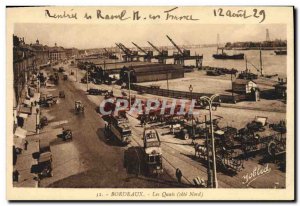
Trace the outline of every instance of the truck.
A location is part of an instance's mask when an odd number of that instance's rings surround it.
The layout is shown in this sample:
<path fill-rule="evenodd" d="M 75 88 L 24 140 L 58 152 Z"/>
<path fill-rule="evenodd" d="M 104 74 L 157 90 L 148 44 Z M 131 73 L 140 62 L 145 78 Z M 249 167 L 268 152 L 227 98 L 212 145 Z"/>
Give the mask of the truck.
<path fill-rule="evenodd" d="M 132 133 L 131 128 L 130 128 L 128 119 L 124 115 L 114 116 L 113 115 L 108 118 L 108 122 L 105 126 L 105 135 L 108 137 L 114 136 L 116 138 L 124 145 L 128 145 L 131 141 Z"/>
<path fill-rule="evenodd" d="M 162 162 L 162 155 L 161 142 L 158 134 L 156 130 L 152 128 L 145 128 L 144 130 L 143 137 L 143 141 L 144 145 L 143 149 L 144 153 L 144 158 L 146 174 L 151 176 L 154 175 L 156 176 L 163 173 Z"/>

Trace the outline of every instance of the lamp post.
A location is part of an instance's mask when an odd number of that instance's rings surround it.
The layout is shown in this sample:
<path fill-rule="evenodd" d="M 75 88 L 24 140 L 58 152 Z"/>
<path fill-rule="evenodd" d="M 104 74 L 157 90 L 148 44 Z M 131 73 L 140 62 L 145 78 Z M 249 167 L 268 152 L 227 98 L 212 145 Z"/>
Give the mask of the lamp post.
<path fill-rule="evenodd" d="M 216 153 L 215 148 L 214 133 L 212 117 L 212 104 L 214 99 L 220 95 L 216 94 L 210 97 L 204 96 L 199 99 L 201 99 L 205 100 L 208 104 L 209 106 L 210 120 L 211 142 L 212 146 L 212 150 L 213 168 L 213 186 L 214 188 L 218 188 L 218 184 L 216 170 Z"/>
<path fill-rule="evenodd" d="M 192 112 L 192 145 L 194 142 L 195 137 L 194 122 L 194 116 Z M 189 88 L 191 99 L 191 103 L 190 107 L 192 105 L 192 101 L 193 99 L 192 94 L 193 88 L 191 84 L 189 87 Z"/>
<path fill-rule="evenodd" d="M 205 136 L 206 140 L 206 145 L 207 151 L 206 149 L 207 155 L 207 187 L 210 188 L 213 186 L 211 175 L 211 168 L 210 164 L 211 166 L 210 159 L 210 150 L 209 139 L 208 135 L 209 131 L 207 125 L 207 117 L 205 114 L 205 124 L 206 138 Z"/>
<path fill-rule="evenodd" d="M 169 78 L 168 75 L 169 77 L 169 72 L 167 68 L 167 77 L 166 75 L 167 81 L 167 85 L 168 95 L 169 97 L 169 80 L 168 82 Z"/>
<path fill-rule="evenodd" d="M 89 75 L 89 74 L 88 70 L 89 72 L 89 67 L 87 65 L 86 70 L 86 74 L 87 88 L 87 92 L 89 89 L 88 85 L 89 81 L 88 77 Z"/>
<path fill-rule="evenodd" d="M 131 89 L 130 82 L 130 75 L 132 71 L 133 73 L 133 70 L 129 70 L 124 72 L 128 74 L 128 83 L 129 97 L 129 109 L 131 109 L 131 97 L 130 93 Z"/>
<path fill-rule="evenodd" d="M 76 66 L 76 83 L 78 80 L 78 66 Z"/>
<path fill-rule="evenodd" d="M 38 107 L 37 109 L 36 107 L 36 134 L 39 134 L 39 112 L 40 112 Z"/>

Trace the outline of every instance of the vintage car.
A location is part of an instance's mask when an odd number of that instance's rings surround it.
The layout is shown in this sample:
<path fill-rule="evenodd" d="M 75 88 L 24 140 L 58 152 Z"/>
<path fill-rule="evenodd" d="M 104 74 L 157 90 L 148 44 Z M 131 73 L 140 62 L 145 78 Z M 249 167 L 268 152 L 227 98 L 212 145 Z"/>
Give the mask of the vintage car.
<path fill-rule="evenodd" d="M 63 129 L 63 131 L 61 135 L 61 137 L 64 141 L 71 140 L 72 140 L 73 136 L 72 138 L 72 131 L 69 129 Z"/>
<path fill-rule="evenodd" d="M 46 116 L 42 116 L 40 119 L 40 128 L 42 128 L 48 125 L 48 120 Z"/>
<path fill-rule="evenodd" d="M 102 95 L 103 91 L 99 89 L 91 88 L 87 91 L 89 95 Z"/>
<path fill-rule="evenodd" d="M 57 101 L 56 97 L 51 94 L 45 94 L 41 96 L 40 99 L 39 103 L 42 107 L 43 106 L 49 107 L 52 106 L 52 105 L 57 103 Z"/>
<path fill-rule="evenodd" d="M 38 175 L 40 179 L 46 177 L 52 177 L 53 175 L 53 171 L 52 173 L 53 168 L 52 159 L 52 153 L 48 151 L 46 152 L 44 152 L 39 155 L 38 162 L 39 171 Z"/>
<path fill-rule="evenodd" d="M 84 106 L 81 101 L 77 100 L 79 101 L 75 101 L 75 112 L 76 114 L 80 113 L 84 113 Z"/>

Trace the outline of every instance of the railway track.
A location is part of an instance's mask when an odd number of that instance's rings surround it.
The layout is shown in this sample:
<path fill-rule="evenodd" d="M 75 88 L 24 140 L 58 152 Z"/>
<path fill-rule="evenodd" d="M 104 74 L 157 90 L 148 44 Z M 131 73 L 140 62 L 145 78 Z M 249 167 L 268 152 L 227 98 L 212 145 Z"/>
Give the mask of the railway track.
<path fill-rule="evenodd" d="M 176 159 L 183 162 L 188 165 L 188 166 L 197 170 L 205 174 L 206 176 L 207 172 L 207 168 L 203 166 L 200 165 L 199 162 L 195 162 L 181 155 L 181 154 L 185 153 L 183 151 L 178 149 L 179 148 L 174 147 L 167 143 L 163 141 L 161 141 L 162 146 L 164 147 L 163 149 L 164 153 L 163 154 L 163 158 L 172 168 L 176 169 L 177 167 L 176 165 L 169 161 L 165 154 L 167 154 L 167 156 L 171 156 Z M 233 185 L 241 185 L 241 180 L 240 178 L 235 176 L 233 177 L 229 177 L 228 175 L 224 174 L 221 175 L 225 178 L 231 178 L 227 181 L 219 181 L 220 184 L 226 187 L 233 187 Z M 136 135 L 134 136 L 142 136 L 142 132 L 140 132 L 137 128 L 133 127 L 132 129 Z M 193 185 L 193 183 L 186 176 L 182 176 L 188 183 Z M 136 139 L 133 140 L 140 146 Z M 253 186 L 249 185 L 249 187 L 254 188 Z M 171 152 L 176 150 L 176 153 Z M 230 184 L 227 182 L 230 182 L 234 184 Z"/>

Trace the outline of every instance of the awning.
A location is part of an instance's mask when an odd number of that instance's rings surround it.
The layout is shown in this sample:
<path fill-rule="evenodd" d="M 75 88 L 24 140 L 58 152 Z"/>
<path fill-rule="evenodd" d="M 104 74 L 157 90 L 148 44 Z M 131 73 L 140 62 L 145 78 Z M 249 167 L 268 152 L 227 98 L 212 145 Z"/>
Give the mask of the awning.
<path fill-rule="evenodd" d="M 13 141 L 14 146 L 17 148 L 23 149 L 24 148 L 24 144 L 25 142 L 23 141 L 25 140 L 16 136 L 14 136 Z"/>
<path fill-rule="evenodd" d="M 19 110 L 20 113 L 31 114 L 32 114 L 31 107 L 27 107 L 21 106 Z"/>
<path fill-rule="evenodd" d="M 38 163 L 46 162 L 47 161 L 51 161 L 52 156 L 51 152 L 43 152 L 45 153 L 41 153 L 38 160 Z"/>
<path fill-rule="evenodd" d="M 27 131 L 26 130 L 21 128 L 22 127 L 17 127 L 15 132 L 14 135 L 23 139 L 26 137 L 27 133 Z"/>
<path fill-rule="evenodd" d="M 25 120 L 28 116 L 28 114 L 24 113 L 21 113 L 17 116 L 24 118 Z"/>
<path fill-rule="evenodd" d="M 31 106 L 31 100 L 29 100 L 25 99 L 23 103 L 24 105 Z"/>

